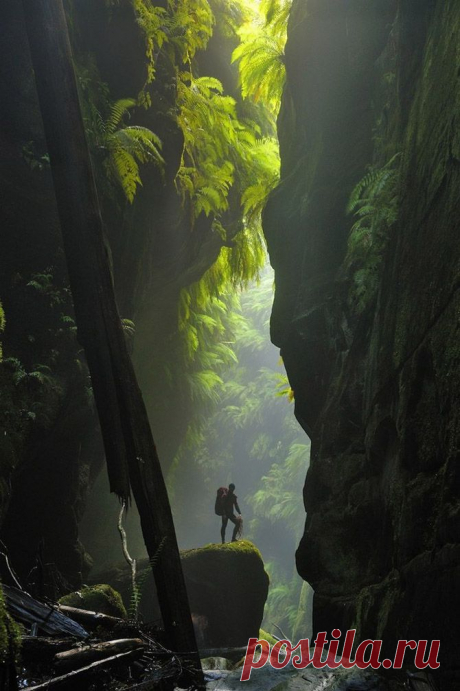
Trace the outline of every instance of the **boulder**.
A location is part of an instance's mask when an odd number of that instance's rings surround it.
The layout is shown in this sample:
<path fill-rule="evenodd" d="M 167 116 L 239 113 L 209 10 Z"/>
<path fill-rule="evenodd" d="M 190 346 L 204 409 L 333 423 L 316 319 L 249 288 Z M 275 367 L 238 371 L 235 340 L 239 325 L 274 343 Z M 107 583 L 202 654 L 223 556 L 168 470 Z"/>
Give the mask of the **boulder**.
<path fill-rule="evenodd" d="M 211 544 L 203 548 L 189 550 L 182 553 L 182 562 L 199 645 L 207 647 L 235 647 L 247 645 L 249 638 L 258 636 L 268 591 L 269 579 L 260 553 L 254 545 L 246 540 L 222 545 L 218 544 Z"/>
<path fill-rule="evenodd" d="M 260 552 L 251 542 L 244 540 L 233 543 L 222 544 L 210 544 L 204 547 L 181 552 L 182 562 L 199 648 L 237 647 L 246 646 L 250 637 L 257 637 L 262 620 L 265 602 L 267 598 L 269 581 Z M 140 597 L 139 615 L 146 622 L 161 620 L 151 569 L 146 559 L 138 562 L 138 576 L 137 580 Z M 108 582 L 119 591 L 127 608 L 132 601 L 131 575 L 127 564 L 97 575 L 98 579 Z"/>
<path fill-rule="evenodd" d="M 127 613 L 121 595 L 109 585 L 105 584 L 99 584 L 91 586 L 87 586 L 78 591 L 76 591 L 64 596 L 59 600 L 59 604 L 86 610 L 98 612 L 111 616 L 122 618 L 126 617 Z"/>

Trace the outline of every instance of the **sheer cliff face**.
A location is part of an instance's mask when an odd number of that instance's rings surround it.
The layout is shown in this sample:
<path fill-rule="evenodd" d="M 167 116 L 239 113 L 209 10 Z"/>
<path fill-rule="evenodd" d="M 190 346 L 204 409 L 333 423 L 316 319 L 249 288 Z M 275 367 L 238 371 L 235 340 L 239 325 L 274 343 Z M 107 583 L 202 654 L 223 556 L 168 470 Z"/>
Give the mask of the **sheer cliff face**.
<path fill-rule="evenodd" d="M 297 553 L 298 571 L 315 589 L 314 629 L 357 628 L 358 638 L 382 638 L 391 651 L 396 638 L 440 639 L 444 670 L 456 664 L 454 614 L 458 609 L 460 511 L 456 490 L 460 482 L 458 397 L 460 392 L 458 214 L 459 210 L 460 142 L 458 135 L 460 52 L 460 4 L 454 0 L 380 1 L 294 0 L 286 56 L 288 82 L 279 123 L 283 162 L 282 182 L 266 208 L 265 227 L 277 288 L 272 320 L 272 339 L 280 346 L 296 396 L 296 415 L 312 439 L 312 459 L 304 490 L 307 518 L 305 532 Z M 397 205 L 396 217 L 375 246 L 376 257 L 371 267 L 345 257 L 352 218 L 346 214 L 347 199 L 370 163 L 380 170 L 395 155 L 398 175 L 392 198 L 385 203 Z M 356 283 L 363 278 L 364 300 L 356 304 Z"/>

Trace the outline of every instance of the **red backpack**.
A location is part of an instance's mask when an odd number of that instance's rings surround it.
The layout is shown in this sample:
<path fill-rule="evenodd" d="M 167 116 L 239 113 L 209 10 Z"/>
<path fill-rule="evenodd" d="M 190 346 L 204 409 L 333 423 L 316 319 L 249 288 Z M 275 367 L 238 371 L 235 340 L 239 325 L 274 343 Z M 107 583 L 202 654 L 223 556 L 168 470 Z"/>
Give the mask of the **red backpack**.
<path fill-rule="evenodd" d="M 225 516 L 225 508 L 226 500 L 228 492 L 228 488 L 224 487 L 219 487 L 217 493 L 215 504 L 215 511 L 216 515 L 221 516 Z"/>

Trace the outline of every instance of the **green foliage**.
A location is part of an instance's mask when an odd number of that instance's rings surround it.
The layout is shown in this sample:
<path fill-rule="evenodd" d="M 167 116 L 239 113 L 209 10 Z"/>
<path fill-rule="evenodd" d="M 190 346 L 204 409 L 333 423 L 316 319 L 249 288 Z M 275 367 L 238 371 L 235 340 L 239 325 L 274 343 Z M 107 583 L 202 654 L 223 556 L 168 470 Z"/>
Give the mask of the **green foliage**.
<path fill-rule="evenodd" d="M 50 428 L 54 417 L 58 400 L 64 391 L 49 366 L 42 364 L 35 364 L 32 369 L 27 370 L 18 358 L 10 357 L 2 361 L 2 366 L 9 375 L 13 386 L 18 390 L 12 397 L 17 403 L 18 409 L 12 406 L 10 412 L 10 422 L 13 423 L 12 416 L 17 413 L 21 421 L 21 426 L 25 423 L 36 423 L 45 428 Z"/>
<path fill-rule="evenodd" d="M 262 101 L 276 114 L 279 109 L 286 76 L 284 57 L 284 49 L 287 37 L 287 24 L 292 0 L 266 0 L 260 3 L 260 16 L 246 23 L 239 31 L 241 43 L 235 50 L 233 54 L 233 61 L 239 63 L 240 79 L 242 94 L 244 98 L 250 98 L 257 102 Z"/>
<path fill-rule="evenodd" d="M 194 57 L 197 51 L 205 49 L 209 40 L 212 35 L 215 18 L 208 0 L 168 0 L 168 6 L 172 16 L 172 25 L 175 30 L 172 33 L 170 40 L 178 51 L 180 60 L 184 63 L 190 62 Z"/>
<path fill-rule="evenodd" d="M 387 242 L 390 230 L 397 220 L 398 216 L 401 154 L 397 153 L 384 165 L 380 167 L 373 166 L 353 190 L 346 210 L 357 218 L 351 228 L 348 245 L 347 264 L 354 269 L 352 299 L 358 312 L 362 312 L 370 303 L 375 295 L 378 286 L 379 272 L 385 247 Z"/>
<path fill-rule="evenodd" d="M 240 27 L 249 20 L 257 8 L 253 0 L 208 0 L 216 20 L 216 25 L 221 34 L 228 38 L 235 38 Z"/>
<path fill-rule="evenodd" d="M 133 339 L 134 338 L 136 329 L 135 328 L 135 323 L 131 320 L 124 318 L 121 321 L 122 327 L 124 332 L 128 339 L 129 340 Z"/>
<path fill-rule="evenodd" d="M 146 86 L 154 81 L 156 60 L 161 50 L 165 51 L 172 62 L 181 64 L 188 63 L 193 59 L 197 51 L 205 48 L 212 34 L 215 20 L 214 15 L 207 0 L 168 0 L 167 8 L 155 7 L 150 0 L 131 0 L 137 21 L 144 34 L 146 46 L 147 70 Z M 144 103 L 147 107 L 151 105 L 149 94 L 144 90 Z"/>
<path fill-rule="evenodd" d="M 22 157 L 29 167 L 33 170 L 41 171 L 49 167 L 50 163 L 49 154 L 45 152 L 38 151 L 36 143 L 33 141 L 29 141 L 23 145 L 21 153 Z"/>
<path fill-rule="evenodd" d="M 163 45 L 168 39 L 167 31 L 168 27 L 168 12 L 163 8 L 154 6 L 150 0 L 132 0 L 132 4 L 136 17 L 138 23 L 144 34 L 145 38 L 147 65 L 147 72 L 146 85 L 150 84 L 155 79 L 155 61 L 156 51 L 161 49 Z"/>
<path fill-rule="evenodd" d="M 28 372 L 17 358 L 8 358 L 4 360 L 4 365 L 11 368 L 13 373 L 12 378 L 15 385 L 17 386 L 23 383 L 31 382 L 35 382 L 41 386 L 50 387 L 54 386 L 55 382 L 51 374 L 51 369 L 49 366 L 40 364 L 34 365 L 34 369 Z"/>
<path fill-rule="evenodd" d="M 302 520 L 303 508 L 296 499 L 298 498 L 298 488 L 303 484 L 308 464 L 310 449 L 310 444 L 295 442 L 289 446 L 288 455 L 283 462 L 273 464 L 268 474 L 262 478 L 261 487 L 252 497 L 253 507 L 256 517 L 266 518 L 271 522 L 283 521 L 294 534 L 298 533 Z"/>
<path fill-rule="evenodd" d="M 184 150 L 183 161 L 177 177 L 177 182 L 183 198 L 189 197 L 192 203 L 193 213 L 195 218 L 203 212 L 208 216 L 211 212 L 218 214 L 228 208 L 228 192 L 234 181 L 234 149 L 238 144 L 238 135 L 241 128 L 236 115 L 236 105 L 234 99 L 223 95 L 223 87 L 217 79 L 206 77 L 194 79 L 188 74 L 183 74 L 178 84 L 178 105 L 179 109 L 178 122 L 184 134 Z"/>
<path fill-rule="evenodd" d="M 225 94 L 223 86 L 217 79 L 196 73 L 196 53 L 205 49 L 218 20 L 220 29 L 236 38 L 237 29 L 242 24 L 256 26 L 267 23 L 270 27 L 271 35 L 275 36 L 275 27 L 284 32 L 279 18 L 282 3 L 273 8 L 266 6 L 264 19 L 259 14 L 258 3 L 226 0 L 169 0 L 164 8 L 155 7 L 151 0 L 131 0 L 136 19 L 144 35 L 148 68 L 146 85 L 155 81 L 155 66 L 161 54 L 176 73 L 175 100 L 169 112 L 176 119 L 184 137 L 183 157 L 176 179 L 185 214 L 189 217 L 192 231 L 199 216 L 209 216 L 214 232 L 222 239 L 222 249 L 215 263 L 197 285 L 188 288 L 189 297 L 182 297 L 182 306 L 187 300 L 194 314 L 207 309 L 206 302 L 226 292 L 229 284 L 243 286 L 256 278 L 266 260 L 265 244 L 261 227 L 261 213 L 268 195 L 279 180 L 279 154 L 276 139 L 263 136 L 257 123 L 241 117 L 240 108 L 235 99 Z M 88 103 L 86 121 L 92 148 L 103 161 L 103 168 L 108 179 L 122 188 L 127 199 L 132 203 L 141 180 L 139 165 L 149 161 L 161 166 L 160 141 L 148 129 L 125 125 L 125 120 L 136 103 L 132 99 L 123 99 L 110 106 L 108 93 L 104 85 L 93 86 L 99 82 L 94 66 L 89 63 L 86 71 L 80 68 L 80 85 Z M 190 360 L 196 348 L 196 327 L 190 322 L 188 332 L 184 325 L 184 314 L 191 311 L 181 309 L 180 323 Z M 147 108 L 151 106 L 151 90 L 144 89 L 137 102 Z M 261 94 L 259 112 L 267 107 Z"/>
<path fill-rule="evenodd" d="M 276 139 L 261 136 L 259 127 L 253 122 L 239 118 L 237 101 L 224 94 L 223 86 L 217 79 L 203 76 L 195 77 L 191 69 L 179 72 L 177 101 L 178 109 L 177 120 L 185 138 L 182 163 L 176 179 L 184 207 L 189 209 L 192 223 L 202 214 L 212 217 L 214 231 L 222 237 L 223 247 L 217 260 L 198 284 L 189 288 L 190 302 L 202 307 L 210 297 L 225 293 L 229 284 L 244 286 L 257 277 L 266 260 L 265 244 L 261 228 L 261 213 L 268 196 L 279 180 L 279 153 Z M 234 10 L 239 19 L 255 16 L 239 3 Z M 233 5 L 226 0 L 216 0 L 215 4 L 226 14 Z"/>
<path fill-rule="evenodd" d="M 216 403 L 220 400 L 219 389 L 223 385 L 223 381 L 219 375 L 214 371 L 209 369 L 205 369 L 197 372 L 191 372 L 186 376 L 190 385 L 191 396 L 193 401 L 198 402 L 205 402 L 209 400 Z"/>
<path fill-rule="evenodd" d="M 133 203 L 138 186 L 142 185 L 140 165 L 153 164 L 163 170 L 164 162 L 161 152 L 162 143 L 158 136 L 149 129 L 138 125 L 127 125 L 126 121 L 130 119 L 133 111 L 137 106 L 146 105 L 144 92 L 138 99 L 126 98 L 111 102 L 108 86 L 100 78 L 98 70 L 93 58 L 90 56 L 85 58 L 85 64 L 76 64 L 78 81 L 86 131 L 91 152 L 96 165 L 99 185 L 104 187 L 106 193 L 113 195 L 113 190 L 121 189 L 129 202 Z"/>
<path fill-rule="evenodd" d="M 222 250 L 214 266 L 209 270 L 199 286 L 189 290 L 193 300 L 198 293 L 209 298 L 225 292 L 228 284 L 246 285 L 257 276 L 266 259 L 264 238 L 261 230 L 260 215 L 268 195 L 279 179 L 279 155 L 276 140 L 262 136 L 257 124 L 241 117 L 236 100 L 225 94 L 222 84 L 215 78 L 196 74 L 195 55 L 206 48 L 218 19 L 220 30 L 235 37 L 238 28 L 243 23 L 255 26 L 267 20 L 273 37 L 276 25 L 281 30 L 279 19 L 281 6 L 265 7 L 266 17 L 261 20 L 257 3 L 225 0 L 170 0 L 164 8 L 155 7 L 151 0 L 131 0 L 136 19 L 145 37 L 148 68 L 147 85 L 154 81 L 156 64 L 160 55 L 165 56 L 176 72 L 176 97 L 170 113 L 175 115 L 184 136 L 184 147 L 181 165 L 176 178 L 185 213 L 189 215 L 192 228 L 199 215 L 208 216 L 212 221 L 214 232 L 222 238 Z M 105 153 L 104 167 L 110 180 L 120 185 L 129 201 L 133 201 L 140 180 L 139 163 L 150 161 L 161 165 L 160 144 L 153 134 L 143 129 L 125 127 L 123 121 L 135 101 L 125 99 L 114 104 L 109 115 L 104 118 L 97 114 L 107 112 L 107 94 L 95 93 L 94 88 L 89 100 L 94 104 L 100 102 L 101 106 L 88 115 L 89 131 L 94 133 L 95 149 Z M 150 91 L 144 89 L 137 103 L 151 107 Z M 261 96 L 261 109 L 266 107 Z M 193 333 L 186 337 L 192 342 Z M 203 298 L 197 305 L 204 306 Z"/>
<path fill-rule="evenodd" d="M 216 301 L 216 313 L 200 322 L 192 311 L 188 316 L 196 326 L 196 338 L 200 340 L 204 331 L 210 341 L 195 350 L 193 365 L 199 370 L 213 340 L 230 348 L 237 360 L 213 369 L 221 379 L 208 397 L 205 415 L 195 414 L 186 439 L 178 453 L 168 480 L 174 499 L 175 516 L 180 530 L 187 530 L 183 523 L 190 523 L 190 515 L 194 516 L 194 525 L 202 520 L 209 524 L 209 511 L 203 508 L 203 495 L 214 496 L 216 487 L 238 476 L 244 478 L 244 498 L 240 497 L 245 520 L 245 535 L 256 542 L 270 559 L 271 540 L 267 540 L 267 523 L 271 530 L 280 531 L 293 553 L 298 535 L 304 523 L 304 511 L 300 489 L 308 467 L 309 447 L 304 435 L 294 420 L 292 407 L 286 398 L 290 388 L 275 354 L 271 355 L 272 365 L 267 363 L 269 316 L 273 293 L 273 275 L 266 273 L 260 283 L 230 301 L 226 298 Z M 294 578 L 291 566 L 276 564 L 270 590 L 274 592 L 274 604 L 267 622 L 284 623 L 286 611 L 295 616 L 300 578 Z M 190 488 L 190 482 L 197 486 L 198 503 L 194 505 L 195 493 Z M 280 586 L 284 586 L 284 601 L 280 599 Z M 190 310 L 190 300 L 185 307 Z"/>
<path fill-rule="evenodd" d="M 292 639 L 292 632 L 296 623 L 298 612 L 298 606 L 303 581 L 295 574 L 287 575 L 285 569 L 279 564 L 273 561 L 264 564 L 269 575 L 271 584 L 264 610 L 264 625 L 267 629 L 276 625 Z"/>
<path fill-rule="evenodd" d="M 130 598 L 130 602 L 128 614 L 130 618 L 138 619 L 139 615 L 139 609 L 140 603 L 149 579 L 152 574 L 152 569 L 155 569 L 162 551 L 166 542 L 167 538 L 163 537 L 153 557 L 148 560 L 147 565 L 137 576 L 134 584 L 133 582 Z"/>
<path fill-rule="evenodd" d="M 287 26 L 291 10 L 292 0 L 261 0 L 260 5 L 260 10 L 271 30 L 275 34 L 287 33 Z"/>
<path fill-rule="evenodd" d="M 223 87 L 217 79 L 206 77 L 194 78 L 188 73 L 182 73 L 178 86 L 179 123 L 184 135 L 184 150 L 182 164 L 177 177 L 177 183 L 184 203 L 189 199 L 194 219 L 202 213 L 213 214 L 216 221 L 213 227 L 226 239 L 235 241 L 235 252 L 226 255 L 233 260 L 240 250 L 251 251 L 255 243 L 263 247 L 262 237 L 259 231 L 261 211 L 270 192 L 279 180 L 279 151 L 275 140 L 257 136 L 258 128 L 254 123 L 242 122 L 238 119 L 236 103 L 234 99 L 223 94 Z M 225 229 L 222 214 L 229 209 L 229 191 L 234 185 L 238 189 L 241 199 L 243 222 L 239 237 Z M 244 282 L 251 279 L 241 267 L 241 261 L 235 260 L 231 271 L 232 275 L 238 274 Z M 264 259 L 264 253 L 260 252 L 260 261 Z M 247 232 L 252 232 L 252 239 L 248 237 Z"/>
<path fill-rule="evenodd" d="M 256 226 L 260 224 L 261 215 L 269 194 L 275 188 L 278 183 L 280 174 L 280 167 L 279 146 L 277 141 L 272 138 L 262 138 L 253 143 L 252 150 L 252 158 L 251 180 L 242 195 L 243 210 L 248 224 Z"/>
<path fill-rule="evenodd" d="M 277 640 L 269 633 L 262 629 L 259 630 L 258 639 L 261 640 L 265 640 L 272 646 L 276 644 Z"/>
<path fill-rule="evenodd" d="M 0 666 L 11 663 L 11 664 L 17 661 L 21 643 L 20 630 L 18 626 L 9 615 L 6 609 L 2 588 L 0 583 Z M 2 672 L 0 667 L 0 675 Z"/>
<path fill-rule="evenodd" d="M 119 184 L 129 202 L 133 203 L 138 185 L 142 184 L 140 175 L 139 164 L 153 163 L 161 168 L 164 164 L 164 160 L 161 155 L 160 150 L 162 145 L 160 140 L 150 129 L 136 125 L 124 126 L 124 119 L 128 116 L 131 109 L 136 106 L 136 101 L 132 99 L 122 99 L 115 102 L 112 106 L 107 120 L 98 119 L 98 137 L 95 145 L 104 152 L 104 164 L 108 177 L 114 182 Z"/>

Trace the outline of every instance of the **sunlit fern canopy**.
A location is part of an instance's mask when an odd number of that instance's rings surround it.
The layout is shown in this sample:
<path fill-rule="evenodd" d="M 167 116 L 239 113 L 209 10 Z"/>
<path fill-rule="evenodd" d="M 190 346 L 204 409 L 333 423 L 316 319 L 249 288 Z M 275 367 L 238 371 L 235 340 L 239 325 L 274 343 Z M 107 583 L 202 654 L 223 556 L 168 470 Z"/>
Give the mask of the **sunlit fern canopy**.
<path fill-rule="evenodd" d="M 287 35 L 287 24 L 292 0 L 264 0 L 260 5 L 260 16 L 254 20 L 243 25 L 239 31 L 241 42 L 233 54 L 233 60 L 239 64 L 241 90 L 244 98 L 251 98 L 256 102 L 262 101 L 276 113 L 279 108 L 286 77 L 284 55 L 284 51 Z"/>
<path fill-rule="evenodd" d="M 219 80 L 197 71 L 196 55 L 204 49 L 217 27 L 233 40 L 259 45 L 257 60 L 266 61 L 249 81 L 254 78 L 265 85 L 248 112 L 274 112 L 279 105 L 282 86 L 273 92 L 273 68 L 280 69 L 276 81 L 280 86 L 284 77 L 283 53 L 290 2 L 283 0 L 259 2 L 238 0 L 170 0 L 160 9 L 150 0 L 130 0 L 145 41 L 147 76 L 144 88 L 137 99 L 125 99 L 99 110 L 105 116 L 93 112 L 95 149 L 103 156 L 103 167 L 111 184 L 120 186 L 127 200 L 132 203 L 142 180 L 142 166 L 147 163 L 162 166 L 161 143 L 152 131 L 128 123 L 131 115 L 136 116 L 135 107 L 155 108 L 151 86 L 156 81 L 159 59 L 166 60 L 175 81 L 169 116 L 175 119 L 183 134 L 184 142 L 181 164 L 176 176 L 176 184 L 182 202 L 184 218 L 189 219 L 192 233 L 200 216 L 208 217 L 215 235 L 223 245 L 218 258 L 197 283 L 182 290 L 178 328 L 183 339 L 185 362 L 196 361 L 197 335 L 201 328 L 197 318 L 214 310 L 212 301 L 227 292 L 229 286 L 242 287 L 257 278 L 266 261 L 266 250 L 261 224 L 261 214 L 269 194 L 278 183 L 280 163 L 277 140 L 261 130 L 262 117 L 248 118 L 241 98 L 230 97 Z M 189 383 L 193 397 L 208 379 L 194 372 L 191 378 L 184 377 Z M 113 11 L 118 3 L 110 0 Z M 242 77 L 243 96 L 247 95 Z M 245 58 L 240 66 L 244 72 Z"/>

